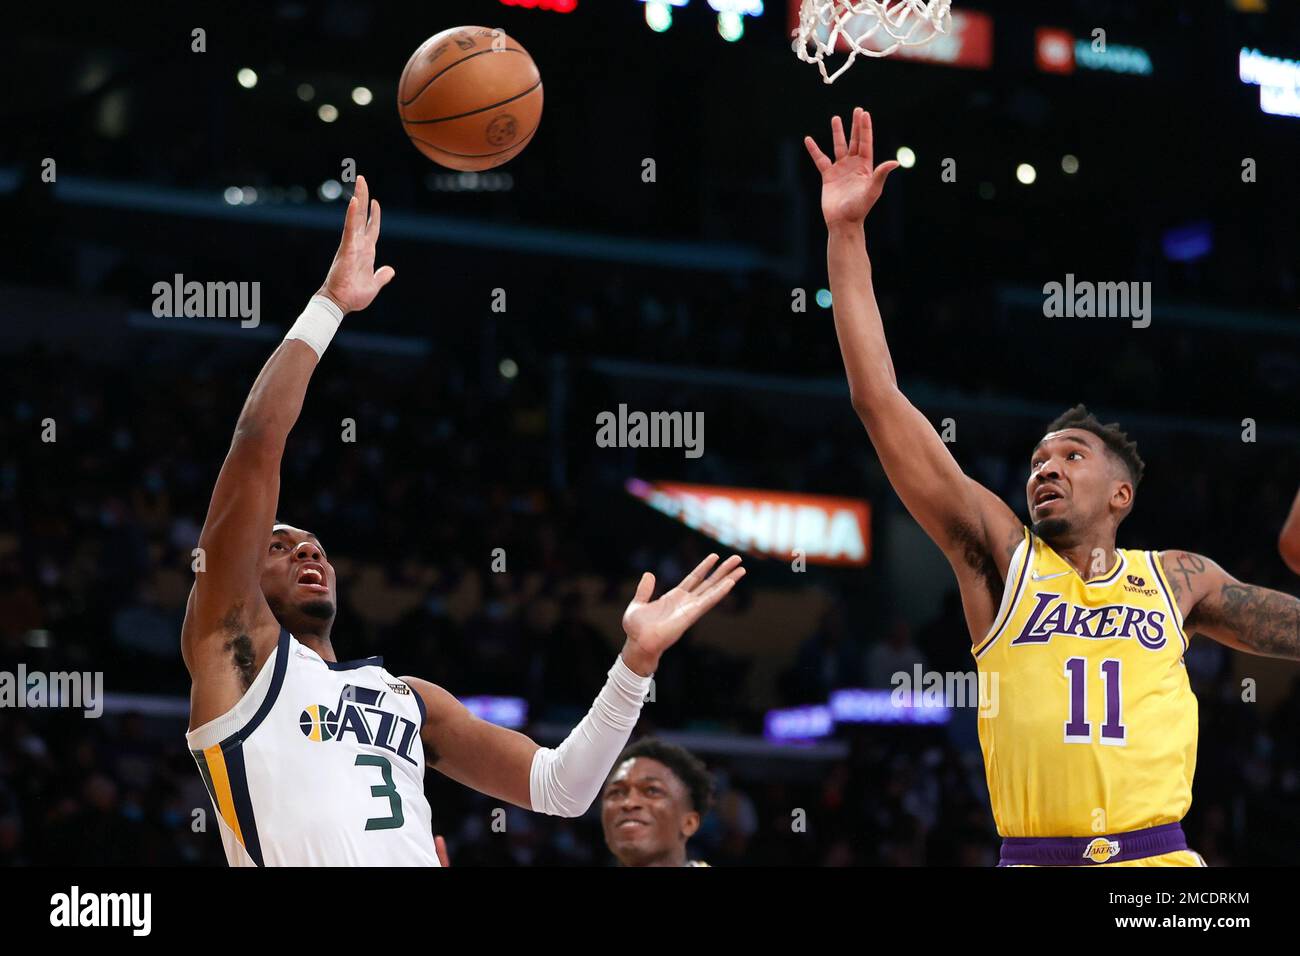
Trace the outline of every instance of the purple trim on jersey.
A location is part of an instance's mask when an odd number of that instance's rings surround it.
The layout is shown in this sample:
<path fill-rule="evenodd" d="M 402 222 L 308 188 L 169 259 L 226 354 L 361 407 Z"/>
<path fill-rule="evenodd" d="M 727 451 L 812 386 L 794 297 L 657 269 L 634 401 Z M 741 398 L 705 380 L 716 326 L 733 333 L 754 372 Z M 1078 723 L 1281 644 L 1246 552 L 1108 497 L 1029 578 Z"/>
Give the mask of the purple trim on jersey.
<path fill-rule="evenodd" d="M 1025 552 L 1024 559 L 1011 601 L 1007 606 L 1006 615 L 998 626 L 982 646 L 977 649 L 973 649 L 973 655 L 978 660 L 1001 636 L 1015 613 L 1026 583 L 1031 575 L 1029 571 L 1033 557 L 1033 541 L 1031 532 L 1026 532 L 1025 539 Z"/>
<path fill-rule="evenodd" d="M 1129 861 L 1187 850 L 1187 844 L 1180 822 L 1168 824 L 1120 834 L 1092 837 L 1047 838 L 1003 838 L 999 866 L 1088 866 L 1111 862 Z M 1085 855 L 1085 850 L 1098 841 L 1118 843 L 1118 850 L 1105 860 L 1095 861 Z"/>
<path fill-rule="evenodd" d="M 1149 558 L 1155 578 L 1163 593 L 1168 604 L 1175 627 L 1179 634 L 1184 647 L 1184 653 L 1188 648 L 1188 642 L 1184 628 L 1179 622 L 1179 609 L 1165 585 L 1162 567 L 1157 565 L 1158 559 L 1156 552 L 1148 552 Z"/>
<path fill-rule="evenodd" d="M 1106 577 L 1101 579 L 1091 580 L 1083 582 L 1086 586 L 1098 585 L 1110 583 L 1115 580 L 1126 565 L 1126 561 L 1123 552 L 1119 551 L 1116 565 L 1114 571 Z"/>

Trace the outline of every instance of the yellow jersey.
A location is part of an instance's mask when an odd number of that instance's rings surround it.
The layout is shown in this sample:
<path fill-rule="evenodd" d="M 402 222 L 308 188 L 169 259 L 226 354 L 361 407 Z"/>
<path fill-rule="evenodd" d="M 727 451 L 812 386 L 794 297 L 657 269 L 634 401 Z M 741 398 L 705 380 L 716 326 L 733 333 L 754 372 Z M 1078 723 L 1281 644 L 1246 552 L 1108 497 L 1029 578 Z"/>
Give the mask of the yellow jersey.
<path fill-rule="evenodd" d="M 1182 658 L 1188 643 L 1173 592 L 1154 552 L 1120 549 L 1109 572 L 1086 581 L 1050 546 L 1027 530 L 1009 565 L 1002 602 L 991 630 L 973 649 L 982 687 L 978 727 L 994 819 L 1003 837 L 1077 837 L 1132 831 L 1180 821 L 1190 807 L 1198 731 L 1198 708 Z"/>

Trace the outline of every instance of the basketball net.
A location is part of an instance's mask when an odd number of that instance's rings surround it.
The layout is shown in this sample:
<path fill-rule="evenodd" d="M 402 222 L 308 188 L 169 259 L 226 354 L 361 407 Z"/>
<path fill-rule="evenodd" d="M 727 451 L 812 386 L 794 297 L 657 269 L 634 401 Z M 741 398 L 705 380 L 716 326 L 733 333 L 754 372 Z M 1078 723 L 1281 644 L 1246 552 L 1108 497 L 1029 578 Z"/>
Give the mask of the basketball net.
<path fill-rule="evenodd" d="M 888 56 L 902 47 L 923 45 L 948 32 L 951 24 L 950 0 L 802 0 L 798 27 L 795 32 L 794 50 L 802 61 L 818 65 L 825 83 L 830 84 L 852 65 L 858 54 L 874 57 Z M 848 59 L 834 73 L 828 74 L 825 60 L 841 43 L 847 47 Z"/>

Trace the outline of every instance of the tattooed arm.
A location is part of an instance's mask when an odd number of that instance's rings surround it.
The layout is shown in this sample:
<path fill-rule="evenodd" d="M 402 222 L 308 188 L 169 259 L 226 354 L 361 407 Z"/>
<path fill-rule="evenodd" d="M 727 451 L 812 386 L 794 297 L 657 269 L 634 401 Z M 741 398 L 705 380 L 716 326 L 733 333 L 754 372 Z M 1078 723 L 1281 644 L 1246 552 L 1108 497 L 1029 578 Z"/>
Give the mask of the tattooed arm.
<path fill-rule="evenodd" d="M 1296 574 L 1300 574 L 1300 492 L 1296 497 L 1279 537 L 1279 549 L 1281 556 L 1288 567 Z"/>
<path fill-rule="evenodd" d="M 1232 648 L 1263 656 L 1300 660 L 1300 600 L 1288 594 L 1243 583 L 1232 577 L 1214 562 L 1200 555 L 1183 551 L 1165 551 L 1160 554 L 1161 563 L 1183 616 L 1187 633 L 1198 631 Z"/>

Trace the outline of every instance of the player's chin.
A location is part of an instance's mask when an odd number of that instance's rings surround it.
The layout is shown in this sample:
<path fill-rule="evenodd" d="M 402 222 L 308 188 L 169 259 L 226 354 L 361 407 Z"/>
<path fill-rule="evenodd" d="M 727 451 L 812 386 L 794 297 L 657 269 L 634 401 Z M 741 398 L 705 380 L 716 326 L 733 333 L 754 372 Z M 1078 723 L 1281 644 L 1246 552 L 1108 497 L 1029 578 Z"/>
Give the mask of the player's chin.
<path fill-rule="evenodd" d="M 336 609 L 333 601 L 327 598 L 311 598 L 298 605 L 299 611 L 309 617 L 321 620 L 329 620 L 334 617 Z"/>
<path fill-rule="evenodd" d="M 1054 516 L 1034 522 L 1030 530 L 1038 537 L 1049 543 L 1066 535 L 1071 530 L 1071 523 L 1067 517 Z"/>
<path fill-rule="evenodd" d="M 652 834 L 635 832 L 629 835 L 617 832 L 607 837 L 607 844 L 612 853 L 627 865 L 636 865 L 652 856 L 655 848 Z"/>

